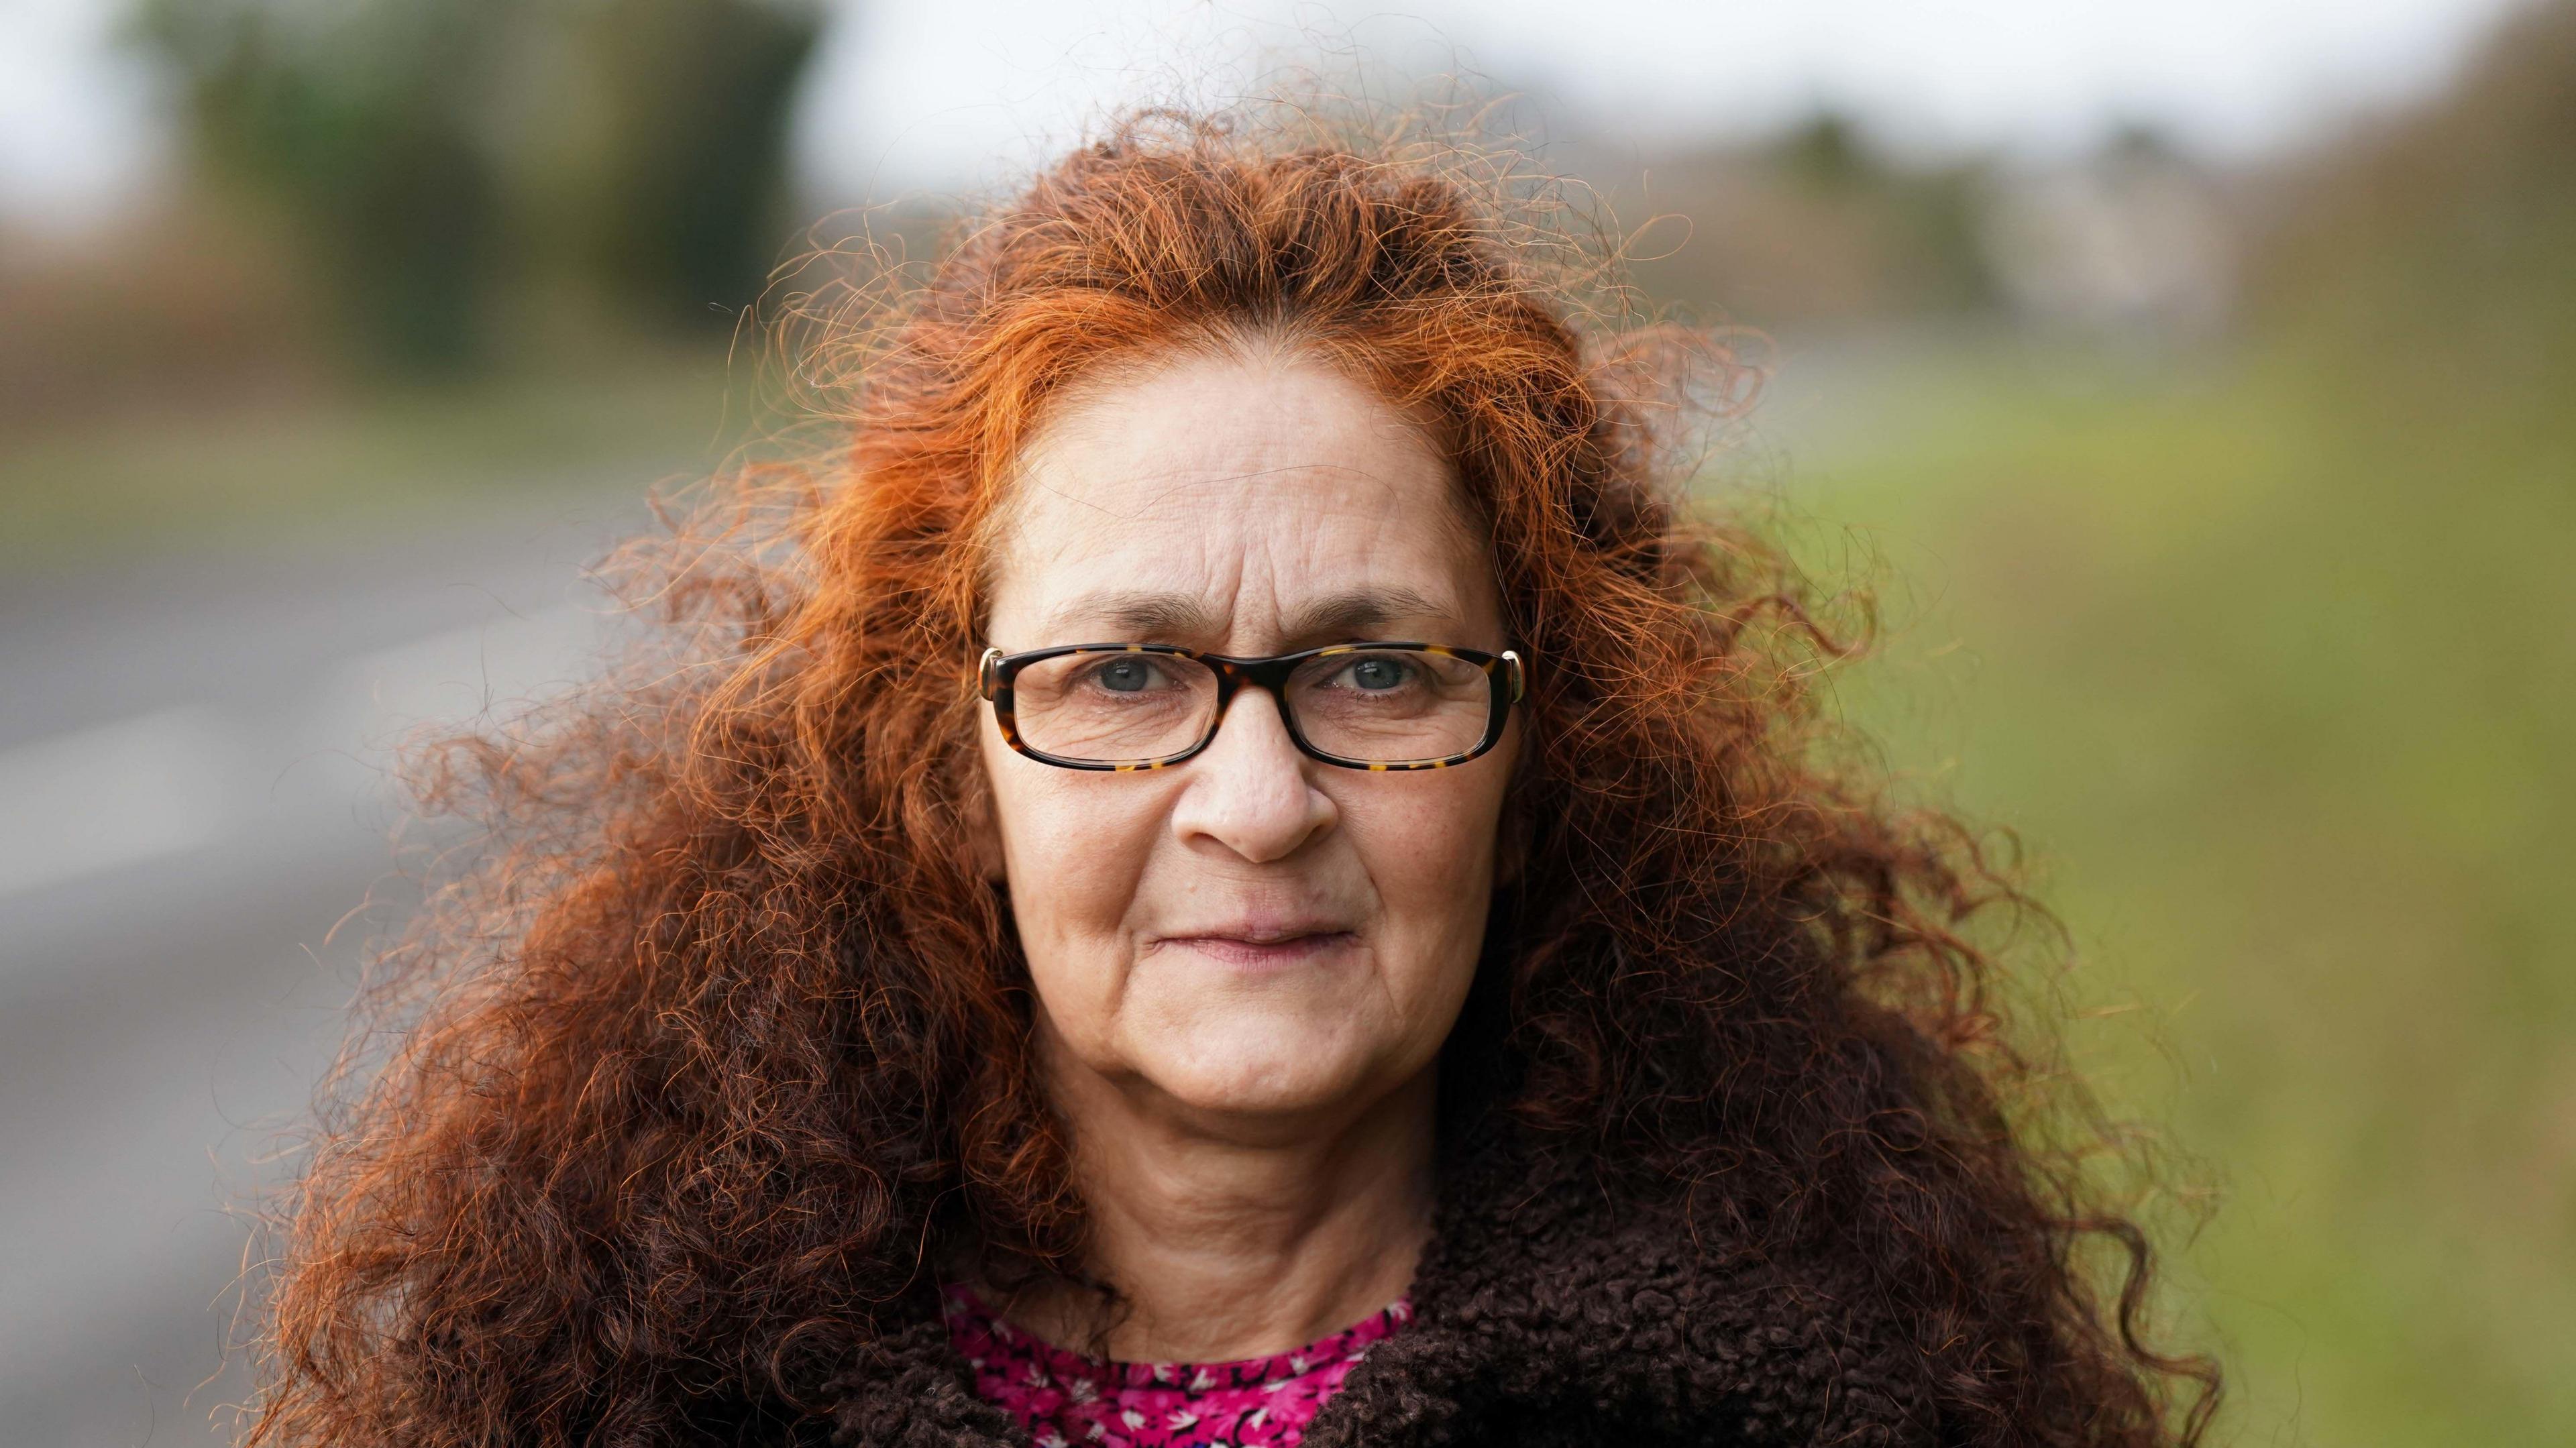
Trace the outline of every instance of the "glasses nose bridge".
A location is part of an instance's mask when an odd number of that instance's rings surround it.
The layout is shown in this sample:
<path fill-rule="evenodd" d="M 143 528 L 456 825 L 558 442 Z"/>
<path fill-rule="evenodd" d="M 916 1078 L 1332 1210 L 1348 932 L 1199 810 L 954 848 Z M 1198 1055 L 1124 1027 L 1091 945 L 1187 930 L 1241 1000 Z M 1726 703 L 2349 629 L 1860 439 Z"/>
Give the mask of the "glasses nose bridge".
<path fill-rule="evenodd" d="M 1307 749 L 1295 723 L 1286 684 L 1307 655 L 1300 654 L 1281 657 L 1261 658 L 1237 658 L 1209 655 L 1200 659 L 1217 674 L 1217 701 L 1207 734 L 1210 741 L 1226 719 L 1236 696 L 1246 685 L 1268 691 L 1292 742 L 1304 753 Z"/>
<path fill-rule="evenodd" d="M 1233 693 L 1246 684 L 1266 689 L 1284 705 L 1286 701 L 1286 685 L 1296 669 L 1306 659 L 1304 653 L 1287 656 L 1249 659 L 1210 656 L 1205 661 L 1217 667 L 1220 676 L 1221 698 L 1229 702 Z"/>

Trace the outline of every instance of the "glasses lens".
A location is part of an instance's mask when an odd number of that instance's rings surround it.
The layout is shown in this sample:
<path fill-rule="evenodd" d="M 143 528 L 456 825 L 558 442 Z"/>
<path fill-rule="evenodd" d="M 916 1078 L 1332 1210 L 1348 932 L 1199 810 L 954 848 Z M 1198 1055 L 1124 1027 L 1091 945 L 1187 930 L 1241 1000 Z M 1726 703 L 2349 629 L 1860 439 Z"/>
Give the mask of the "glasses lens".
<path fill-rule="evenodd" d="M 1291 711 L 1302 733 L 1317 750 L 1342 758 L 1373 763 L 1415 762 L 1465 753 L 1480 743 L 1491 721 L 1492 693 L 1486 673 L 1476 664 L 1439 654 L 1405 650 L 1362 650 L 1310 658 L 1293 673 L 1288 689 Z"/>
<path fill-rule="evenodd" d="M 1111 763 L 1144 761 L 1180 753 L 1199 741 L 1214 714 L 1218 683 L 1212 670 L 1197 661 L 1172 655 L 1105 651 L 1064 655 L 1032 663 L 1020 670 L 1013 685 L 1013 706 L 1020 738 L 1031 748 L 1063 759 Z"/>

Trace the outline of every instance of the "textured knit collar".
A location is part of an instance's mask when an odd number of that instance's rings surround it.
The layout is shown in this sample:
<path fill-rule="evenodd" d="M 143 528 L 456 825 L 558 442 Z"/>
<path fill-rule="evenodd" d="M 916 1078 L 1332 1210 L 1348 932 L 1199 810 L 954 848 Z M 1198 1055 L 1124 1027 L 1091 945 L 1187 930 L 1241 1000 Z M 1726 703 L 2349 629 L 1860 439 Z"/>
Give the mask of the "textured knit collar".
<path fill-rule="evenodd" d="M 1607 1190 L 1588 1174 L 1543 1167 L 1508 1128 L 1489 1127 L 1445 1155 L 1434 1232 L 1414 1277 L 1412 1324 L 1374 1348 L 1306 1429 L 1306 1448 L 1446 1443 L 1559 1444 L 1667 1439 L 1755 1444 L 1915 1445 L 1935 1443 L 1921 1354 L 1883 1306 L 1819 1266 L 1796 1270 L 1743 1248 L 1697 1238 L 1669 1205 Z M 1005 1411 L 976 1397 L 966 1365 L 951 1349 L 934 1293 L 925 1293 L 922 1312 L 896 1324 L 832 1385 L 836 1444 L 852 1448 L 1025 1448 L 1022 1431 Z"/>

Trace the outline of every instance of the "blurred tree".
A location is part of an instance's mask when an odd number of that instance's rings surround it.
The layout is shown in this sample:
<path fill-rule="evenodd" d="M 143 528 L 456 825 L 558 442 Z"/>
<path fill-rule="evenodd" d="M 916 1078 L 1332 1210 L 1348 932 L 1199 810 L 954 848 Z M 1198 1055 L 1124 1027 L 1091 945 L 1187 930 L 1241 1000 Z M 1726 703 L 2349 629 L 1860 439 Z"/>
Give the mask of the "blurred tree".
<path fill-rule="evenodd" d="M 592 254 L 604 276 L 648 310 L 704 323 L 755 299 L 762 287 L 780 225 L 790 100 L 821 31 L 813 5 L 783 5 L 770 0 L 611 0 L 582 17 L 583 40 L 601 78 L 607 113 L 607 143 L 597 158 L 604 196 L 591 239 Z"/>
<path fill-rule="evenodd" d="M 1889 171 L 1867 146 L 1865 137 L 1852 119 L 1833 109 L 1823 109 L 1773 140 L 1766 149 L 1771 164 L 1788 179 L 1821 191 L 1852 191 L 1885 184 Z"/>
<path fill-rule="evenodd" d="M 1975 163 L 1901 164 L 1888 156 L 1861 125 L 1840 112 L 1827 107 L 1757 148 L 1756 161 L 1787 185 L 1841 213 L 1843 223 L 1871 236 L 1887 304 L 1894 312 L 1960 310 L 1992 305 L 1998 290 L 1977 240 L 1983 205 L 1983 168 Z"/>
<path fill-rule="evenodd" d="M 281 207 L 329 278 L 367 354 L 407 371 L 446 371 L 470 365 L 481 353 L 482 296 L 500 220 L 501 198 L 471 120 L 503 33 L 501 0 L 429 0 L 338 8 L 251 0 L 143 0 L 136 32 L 179 73 L 189 143 L 211 180 L 268 196 Z"/>
<path fill-rule="evenodd" d="M 1646 171 L 1649 214 L 1677 214 L 1691 223 L 1685 239 L 1661 232 L 1631 269 L 1646 294 L 1716 308 L 1757 326 L 1895 318 L 1971 311 L 1995 304 L 1999 287 L 1978 240 L 1986 198 L 1987 167 L 1981 162 L 1914 163 L 1890 155 L 1866 127 L 1828 108 L 1755 143 L 1713 145 L 1662 155 Z M 1590 169 L 1602 176 L 1612 167 L 1597 159 Z"/>
<path fill-rule="evenodd" d="M 2463 405 L 2509 408 L 2576 443 L 2569 393 L 2576 385 L 2576 0 L 2551 0 L 2516 13 L 2440 97 L 2345 138 L 2322 157 L 2302 157 L 2277 180 L 2274 223 L 2258 258 L 2257 282 L 2273 316 L 2307 340 L 2323 366 L 2349 374 L 2353 384 L 2380 392 L 2408 418 L 2452 415 Z"/>
<path fill-rule="evenodd" d="M 488 360 L 508 289 L 531 274 L 574 280 L 613 310 L 660 322 L 717 318 L 757 297 L 782 218 L 788 114 L 794 89 L 821 31 L 819 0 L 139 0 L 134 35 L 176 75 L 193 158 L 210 178 L 276 206 L 304 240 L 365 358 L 410 373 L 458 372 Z"/>

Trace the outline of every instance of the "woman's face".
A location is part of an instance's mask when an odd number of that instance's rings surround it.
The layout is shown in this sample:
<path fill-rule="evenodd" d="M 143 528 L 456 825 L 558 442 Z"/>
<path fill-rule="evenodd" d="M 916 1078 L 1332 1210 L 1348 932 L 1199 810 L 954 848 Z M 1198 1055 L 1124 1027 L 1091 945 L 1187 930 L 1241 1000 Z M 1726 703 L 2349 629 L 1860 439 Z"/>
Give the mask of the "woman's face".
<path fill-rule="evenodd" d="M 1084 1072 L 1147 1107 L 1248 1124 L 1353 1115 L 1427 1067 L 1452 1025 L 1471 981 L 1495 879 L 1498 820 L 1521 729 L 1515 721 L 1492 753 L 1447 770 L 1369 772 L 1328 765 L 1298 753 L 1268 692 L 1242 689 L 1204 752 L 1168 769 L 1121 773 L 1068 770 L 1015 754 L 985 708 L 981 751 L 995 806 L 987 863 L 1004 877 L 1037 993 L 1040 1049 L 1051 1073 Z M 995 557 L 988 641 L 1006 651 L 1105 641 L 1174 643 L 1232 655 L 1264 655 L 1341 642 L 1410 638 L 1498 651 L 1507 644 L 1486 548 L 1459 511 L 1450 470 L 1417 428 L 1367 389 L 1312 361 L 1201 356 L 1090 389 L 1063 404 L 1028 447 Z"/>

